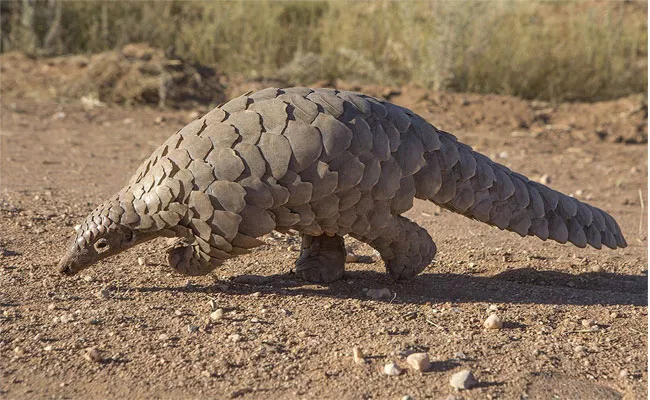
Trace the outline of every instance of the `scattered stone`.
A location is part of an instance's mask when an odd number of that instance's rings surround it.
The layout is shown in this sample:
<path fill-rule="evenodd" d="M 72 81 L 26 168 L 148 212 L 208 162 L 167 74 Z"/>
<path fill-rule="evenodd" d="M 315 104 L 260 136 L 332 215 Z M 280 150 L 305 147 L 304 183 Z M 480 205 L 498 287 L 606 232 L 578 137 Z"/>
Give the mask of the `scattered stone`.
<path fill-rule="evenodd" d="M 402 372 L 402 370 L 396 363 L 392 362 L 387 364 L 386 364 L 383 369 L 383 373 L 389 376 L 399 376 Z"/>
<path fill-rule="evenodd" d="M 261 297 L 261 292 L 255 292 L 250 295 L 253 297 L 257 297 L 255 298 Z"/>
<path fill-rule="evenodd" d="M 47 309 L 51 311 L 56 309 L 56 305 L 54 303 L 50 303 L 47 308 Z"/>
<path fill-rule="evenodd" d="M 483 326 L 487 329 L 500 329 L 503 327 L 503 323 L 501 319 L 499 318 L 497 314 L 491 314 L 484 322 Z"/>
<path fill-rule="evenodd" d="M 48 352 L 53 350 L 53 346 L 52 345 L 48 345 L 43 348 L 44 351 L 48 351 Z"/>
<path fill-rule="evenodd" d="M 573 348 L 573 351 L 577 354 L 581 356 L 586 354 L 586 349 L 584 346 L 578 345 Z"/>
<path fill-rule="evenodd" d="M 499 307 L 497 305 L 493 304 L 488 307 L 488 311 L 498 311 L 499 309 Z"/>
<path fill-rule="evenodd" d="M 43 334 L 41 333 L 39 333 L 37 334 L 33 337 L 34 342 L 35 341 L 39 341 L 43 338 Z"/>
<path fill-rule="evenodd" d="M 145 257 L 139 257 L 138 256 L 137 261 L 140 266 L 145 266 L 147 263 Z"/>
<path fill-rule="evenodd" d="M 611 314 L 610 312 L 610 318 L 613 319 L 619 318 L 621 316 L 620 314 L 616 312 L 612 312 Z"/>
<path fill-rule="evenodd" d="M 409 395 L 406 395 L 402 397 L 402 400 L 414 400 L 414 398 L 413 397 Z"/>
<path fill-rule="evenodd" d="M 187 332 L 191 334 L 192 333 L 198 332 L 199 328 L 198 326 L 192 325 L 187 325 L 186 330 L 187 328 Z"/>
<path fill-rule="evenodd" d="M 551 179 L 549 175 L 547 174 L 543 174 L 539 179 L 539 183 L 546 185 L 550 184 L 551 183 Z"/>
<path fill-rule="evenodd" d="M 458 390 L 464 390 L 469 389 L 477 385 L 478 383 L 471 370 L 467 369 L 456 373 L 452 375 L 449 382 L 452 387 Z"/>
<path fill-rule="evenodd" d="M 103 361 L 103 358 L 100 352 L 97 348 L 93 347 L 89 348 L 87 348 L 85 354 L 84 352 L 84 357 L 86 360 L 94 362 L 99 363 Z"/>
<path fill-rule="evenodd" d="M 256 317 L 252 317 L 254 318 L 251 318 L 250 322 L 253 323 L 260 323 L 260 320 Z"/>
<path fill-rule="evenodd" d="M 458 359 L 459 360 L 467 360 L 468 358 L 466 354 L 462 351 L 458 351 L 454 353 L 454 358 Z"/>
<path fill-rule="evenodd" d="M 621 369 L 619 373 L 619 377 L 621 378 L 625 378 L 628 377 L 629 374 L 627 369 Z"/>
<path fill-rule="evenodd" d="M 365 364 L 366 362 L 364 355 L 360 348 L 356 347 L 354 347 L 353 350 L 353 358 L 355 363 L 358 364 Z"/>
<path fill-rule="evenodd" d="M 228 340 L 236 343 L 241 341 L 242 339 L 241 335 L 237 334 L 232 334 L 228 336 Z"/>
<path fill-rule="evenodd" d="M 89 283 L 94 281 L 94 278 L 93 277 L 89 275 L 85 275 L 83 279 L 85 280 L 83 281 L 89 282 Z"/>
<path fill-rule="evenodd" d="M 110 290 L 107 286 L 103 286 L 97 293 L 96 296 L 101 299 L 108 299 L 110 296 Z"/>
<path fill-rule="evenodd" d="M 408 356 L 406 360 L 409 366 L 413 369 L 422 372 L 426 372 L 431 368 L 431 364 L 427 353 L 413 353 Z"/>
<path fill-rule="evenodd" d="M 168 335 L 163 333 L 164 334 L 160 334 L 158 338 L 161 341 L 165 341 L 169 339 L 169 336 Z"/>
<path fill-rule="evenodd" d="M 390 299 L 393 297 L 393 293 L 387 288 L 382 288 L 380 289 L 368 289 L 366 293 L 367 296 L 371 298 L 376 300 L 383 299 Z"/>
<path fill-rule="evenodd" d="M 24 355 L 24 350 L 20 347 L 18 346 L 13 349 L 14 353 L 20 356 L 20 355 Z"/>
<path fill-rule="evenodd" d="M 603 272 L 604 270 L 602 266 L 598 265 L 593 265 L 591 268 L 592 272 L 599 273 Z"/>
<path fill-rule="evenodd" d="M 59 317 L 59 321 L 62 323 L 66 323 L 74 321 L 74 315 L 72 314 L 64 314 Z"/>
<path fill-rule="evenodd" d="M 218 309 L 217 309 L 210 314 L 210 319 L 213 321 L 217 321 L 222 319 L 224 314 L 224 310 L 220 308 Z"/>
<path fill-rule="evenodd" d="M 597 325 L 595 321 L 590 319 L 583 319 L 581 322 L 581 323 L 583 326 L 588 328 L 593 326 Z"/>

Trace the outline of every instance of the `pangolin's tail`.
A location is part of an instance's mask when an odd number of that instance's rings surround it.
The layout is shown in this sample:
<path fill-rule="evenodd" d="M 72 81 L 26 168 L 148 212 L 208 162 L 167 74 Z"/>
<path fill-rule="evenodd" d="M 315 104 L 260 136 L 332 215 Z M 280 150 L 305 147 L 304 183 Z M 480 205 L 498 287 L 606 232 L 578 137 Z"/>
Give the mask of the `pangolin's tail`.
<path fill-rule="evenodd" d="M 517 233 L 522 236 L 533 235 L 545 240 L 549 238 L 561 243 L 569 241 L 580 248 L 588 244 L 599 250 L 603 245 L 613 249 L 628 246 L 617 223 L 610 215 L 599 209 L 565 195 L 514 172 L 457 141 L 453 135 L 438 130 L 441 148 L 425 154 L 427 164 L 414 175 L 417 198 L 430 200 L 443 207 L 471 218 Z"/>

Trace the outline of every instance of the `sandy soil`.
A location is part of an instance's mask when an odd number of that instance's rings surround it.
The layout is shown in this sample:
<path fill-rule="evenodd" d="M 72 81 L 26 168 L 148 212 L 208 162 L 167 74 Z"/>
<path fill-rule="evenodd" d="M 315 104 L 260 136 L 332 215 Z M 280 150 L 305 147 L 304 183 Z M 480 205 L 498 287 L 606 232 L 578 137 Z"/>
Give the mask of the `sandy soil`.
<path fill-rule="evenodd" d="M 647 140 L 647 110 L 637 97 L 590 105 L 533 103 L 507 97 L 435 93 L 417 89 L 358 88 L 413 109 L 438 126 L 509 167 L 534 179 L 547 173 L 553 187 L 609 211 L 619 222 L 630 246 L 619 251 L 584 249 L 517 236 L 439 209 L 435 204 L 418 201 L 407 215 L 426 228 L 438 244 L 437 260 L 413 281 L 391 282 L 370 247 L 349 241 L 359 255 L 370 256 L 374 262 L 349 264 L 345 280 L 326 286 L 305 284 L 290 274 L 298 243 L 295 235 L 270 235 L 254 253 L 230 261 L 211 276 L 189 279 L 175 274 L 164 265 L 163 242 L 154 242 L 109 259 L 73 278 L 59 276 L 54 267 L 77 223 L 100 201 L 119 189 L 142 160 L 169 135 L 197 115 L 186 112 L 104 107 L 85 109 L 76 102 L 64 104 L 7 97 L 2 99 L 0 201 L 0 398 L 275 398 L 426 399 L 549 399 L 641 399 L 647 396 L 647 229 L 640 194 L 647 200 L 647 145 L 615 143 Z M 457 394 L 448 384 L 451 374 L 469 367 L 481 383 L 478 387 Z M 428 373 L 406 370 L 405 356 L 414 351 L 428 351 L 434 365 Z M 494 310 L 506 322 L 502 330 L 484 331 L 483 320 Z M 368 288 L 389 288 L 394 298 L 374 300 L 365 295 Z M 403 375 L 389 378 L 380 371 L 391 360 L 405 368 Z M 356 345 L 366 356 L 366 364 L 355 364 L 351 354 Z M 214 308 L 224 309 L 223 318 L 212 322 L 210 315 Z M 97 348 L 100 361 L 87 360 L 91 347 Z"/>

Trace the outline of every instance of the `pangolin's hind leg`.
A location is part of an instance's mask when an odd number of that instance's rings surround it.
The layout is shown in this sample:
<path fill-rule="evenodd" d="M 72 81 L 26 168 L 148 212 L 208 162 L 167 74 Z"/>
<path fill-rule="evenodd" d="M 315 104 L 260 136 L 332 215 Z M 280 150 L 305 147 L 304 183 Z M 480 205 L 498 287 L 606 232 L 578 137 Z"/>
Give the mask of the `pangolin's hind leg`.
<path fill-rule="evenodd" d="M 301 278 L 310 282 L 327 283 L 335 281 L 341 278 L 344 272 L 346 253 L 343 237 L 337 235 L 329 236 L 325 234 L 318 236 L 313 236 L 306 234 L 301 234 L 302 242 L 300 258 L 296 261 L 296 274 Z"/>
<path fill-rule="evenodd" d="M 355 238 L 367 243 L 378 251 L 383 259 L 388 273 L 395 279 L 407 279 L 416 275 L 429 265 L 436 253 L 436 246 L 427 231 L 405 217 L 394 215 L 387 227 L 379 232 L 371 232 L 365 235 L 350 234 Z"/>

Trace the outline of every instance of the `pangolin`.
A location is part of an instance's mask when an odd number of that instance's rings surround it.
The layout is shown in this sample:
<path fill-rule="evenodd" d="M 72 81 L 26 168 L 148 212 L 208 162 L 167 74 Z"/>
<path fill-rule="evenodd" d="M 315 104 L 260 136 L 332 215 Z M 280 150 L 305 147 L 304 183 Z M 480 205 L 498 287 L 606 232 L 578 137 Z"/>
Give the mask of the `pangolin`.
<path fill-rule="evenodd" d="M 437 248 L 426 230 L 401 215 L 412 207 L 414 198 L 432 201 L 445 209 L 518 234 L 600 249 L 602 244 L 613 249 L 627 246 L 617 222 L 605 212 L 526 178 L 472 150 L 451 134 L 438 129 L 408 109 L 366 95 L 331 89 L 294 88 L 270 88 L 240 96 L 196 119 L 170 137 L 143 162 L 123 189 L 93 210 L 83 222 L 58 268 L 70 276 L 106 257 L 117 254 L 137 244 L 162 236 L 175 238 L 167 253 L 168 265 L 185 275 L 205 275 L 224 261 L 264 243 L 257 238 L 272 231 L 297 231 L 302 237 L 302 249 L 294 270 L 299 277 L 314 282 L 331 282 L 343 276 L 345 260 L 344 235 L 349 235 L 377 249 L 389 274 L 396 279 L 409 278 L 421 272 L 433 259 Z"/>

